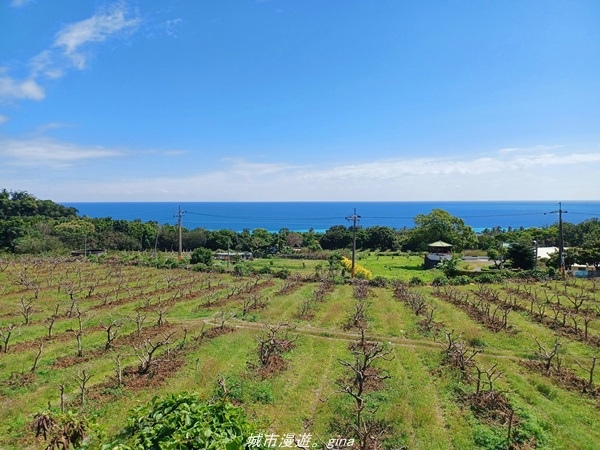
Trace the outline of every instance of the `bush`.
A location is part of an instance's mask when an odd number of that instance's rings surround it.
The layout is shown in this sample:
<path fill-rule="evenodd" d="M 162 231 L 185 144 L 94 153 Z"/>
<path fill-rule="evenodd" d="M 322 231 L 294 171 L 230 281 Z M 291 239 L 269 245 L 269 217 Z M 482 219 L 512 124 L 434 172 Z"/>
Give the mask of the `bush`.
<path fill-rule="evenodd" d="M 355 276 L 356 278 L 370 280 L 372 277 L 372 272 L 359 264 L 358 265 L 355 260 L 354 268 Z M 343 267 L 347 270 L 350 271 L 352 267 L 352 261 L 348 258 L 342 255 L 340 262 Z"/>
<path fill-rule="evenodd" d="M 544 271 L 538 270 L 531 270 L 527 272 L 529 278 L 534 279 L 537 281 L 542 281 L 546 278 L 546 274 Z"/>
<path fill-rule="evenodd" d="M 63 413 L 57 413 L 46 411 L 36 415 L 31 425 L 38 438 L 41 434 L 47 442 L 49 441 L 47 448 L 69 448 L 69 444 L 77 448 L 83 441 L 98 436 L 90 436 L 89 433 L 92 426 L 88 418 L 81 414 L 70 411 Z"/>
<path fill-rule="evenodd" d="M 451 259 L 447 259 L 442 261 L 437 267 L 443 272 L 445 276 L 449 278 L 457 276 L 459 271 L 458 269 L 458 265 L 461 259 L 460 255 L 454 254 Z"/>
<path fill-rule="evenodd" d="M 473 280 L 470 276 L 464 275 L 460 275 L 449 280 L 450 285 L 458 285 L 460 286 L 469 284 L 473 282 Z"/>
<path fill-rule="evenodd" d="M 514 430 L 513 441 L 518 445 L 520 444 L 524 449 L 526 445 L 532 448 L 542 448 L 546 447 L 551 443 L 547 431 L 547 426 L 543 423 L 539 422 L 536 417 L 525 411 L 519 412 L 519 422 L 518 427 Z"/>
<path fill-rule="evenodd" d="M 478 424 L 473 429 L 473 439 L 478 448 L 488 450 L 501 450 L 506 448 L 506 437 L 503 431 L 497 428 L 493 428 Z"/>
<path fill-rule="evenodd" d="M 242 449 L 255 430 L 246 418 L 243 410 L 224 401 L 204 402 L 195 394 L 181 393 L 183 394 L 173 394 L 161 400 L 155 397 L 150 404 L 136 408 L 131 415 L 126 426 L 116 442 L 103 446 L 104 450 L 144 450 L 153 448 L 186 450 L 187 449 Z"/>
<path fill-rule="evenodd" d="M 416 276 L 413 276 L 409 282 L 409 285 L 414 286 L 420 286 L 424 284 L 424 281 L 420 278 Z"/>
<path fill-rule="evenodd" d="M 272 274 L 272 270 L 271 267 L 267 266 L 264 266 L 259 269 L 258 269 L 257 273 L 260 274 L 269 275 L 267 274 Z"/>
<path fill-rule="evenodd" d="M 475 278 L 475 281 L 478 283 L 487 284 L 498 283 L 502 282 L 502 276 L 499 274 L 486 273 L 480 275 Z"/>
<path fill-rule="evenodd" d="M 234 267 L 233 271 L 235 275 L 240 276 L 248 276 L 251 272 L 251 267 L 246 263 L 237 263 Z"/>
<path fill-rule="evenodd" d="M 486 346 L 487 345 L 484 339 L 480 337 L 473 337 L 469 339 L 468 340 L 468 344 L 473 347 L 477 347 L 482 348 Z"/>
<path fill-rule="evenodd" d="M 213 262 L 213 254 L 211 250 L 207 248 L 201 247 L 197 247 L 199 248 L 194 249 L 191 254 L 190 261 L 191 264 L 203 264 L 207 266 L 211 266 Z"/>
<path fill-rule="evenodd" d="M 370 280 L 369 285 L 376 287 L 387 287 L 389 283 L 389 280 L 384 277 L 380 276 L 376 276 L 374 279 Z"/>
<path fill-rule="evenodd" d="M 289 269 L 283 268 L 274 273 L 274 277 L 282 279 L 286 279 L 291 275 L 291 271 Z"/>
<path fill-rule="evenodd" d="M 432 282 L 432 286 L 443 286 L 448 284 L 448 278 L 444 276 L 437 276 Z"/>
<path fill-rule="evenodd" d="M 191 270 L 198 272 L 203 272 L 208 271 L 211 269 L 205 264 L 201 263 L 197 263 L 192 266 Z"/>

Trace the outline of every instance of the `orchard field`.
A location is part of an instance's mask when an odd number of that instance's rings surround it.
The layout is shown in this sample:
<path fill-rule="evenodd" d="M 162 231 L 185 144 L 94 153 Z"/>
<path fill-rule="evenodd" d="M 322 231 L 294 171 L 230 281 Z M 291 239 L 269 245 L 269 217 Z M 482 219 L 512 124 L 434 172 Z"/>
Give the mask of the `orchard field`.
<path fill-rule="evenodd" d="M 109 258 L 101 260 L 21 257 L 0 260 L 0 449 L 36 449 L 51 446 L 54 429 L 43 435 L 45 421 L 64 413 L 81 425 L 84 444 L 96 449 L 115 440 L 131 409 L 172 393 L 195 392 L 207 400 L 217 396 L 243 408 L 260 433 L 264 448 L 302 441 L 312 448 L 346 448 L 353 442 L 356 448 L 421 449 L 520 448 L 595 449 L 600 442 L 600 389 L 595 370 L 600 349 L 600 282 L 592 280 L 546 280 L 510 279 L 497 284 L 432 285 L 432 272 L 420 272 L 398 258 L 370 262 L 379 282 L 344 280 L 313 261 L 260 262 L 265 265 L 287 264 L 288 273 L 280 278 L 267 273 L 247 275 L 145 267 Z M 419 274 L 424 284 L 408 282 Z"/>

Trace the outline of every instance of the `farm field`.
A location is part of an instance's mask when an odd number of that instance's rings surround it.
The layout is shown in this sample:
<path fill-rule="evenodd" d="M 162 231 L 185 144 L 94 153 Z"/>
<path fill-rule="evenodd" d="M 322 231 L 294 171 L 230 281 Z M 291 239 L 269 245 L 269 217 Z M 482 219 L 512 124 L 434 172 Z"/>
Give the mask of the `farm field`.
<path fill-rule="evenodd" d="M 383 260 L 371 255 L 358 261 L 377 275 L 386 271 L 399 274 L 385 286 L 374 286 L 362 281 L 335 285 L 327 276 L 326 263 L 297 260 L 284 263 L 291 274 L 285 279 L 266 274 L 246 276 L 125 265 L 110 258 L 100 263 L 80 259 L 26 258 L 0 260 L 0 449 L 44 449 L 49 443 L 30 428 L 37 413 L 80 412 L 96 425 L 90 432 L 90 448 L 113 441 L 133 408 L 170 393 L 195 392 L 207 400 L 218 394 L 243 408 L 262 434 L 281 444 L 287 435 L 310 436 L 314 448 L 326 448 L 330 440 L 368 440 L 352 427 L 358 421 L 378 437 L 367 448 L 449 449 L 502 448 L 595 449 L 600 441 L 600 392 L 594 371 L 600 351 L 600 284 L 591 280 L 507 281 L 501 284 L 454 286 L 430 286 L 436 272 L 414 270 L 416 256 Z M 271 336 L 282 344 L 275 358 L 257 351 Z M 360 405 L 355 397 L 356 369 L 369 381 L 362 388 Z M 361 372 L 354 363 L 373 354 L 370 367 Z M 426 284 L 415 287 L 407 284 L 417 274 Z"/>
<path fill-rule="evenodd" d="M 436 277 L 443 275 L 442 271 L 436 269 L 430 270 L 423 270 L 423 255 L 402 253 L 398 254 L 370 252 L 357 252 L 356 262 L 372 272 L 374 276 L 408 282 L 415 276 L 419 278 L 424 282 L 429 283 Z M 274 257 L 272 258 L 258 258 L 246 263 L 257 271 L 268 268 L 273 272 L 280 270 L 285 270 L 305 276 L 309 276 L 314 274 L 323 275 L 327 274 L 329 267 L 328 261 L 318 260 L 289 259 Z M 473 263 L 460 263 L 465 270 L 472 269 Z M 220 262 L 221 268 L 226 266 L 225 262 Z"/>

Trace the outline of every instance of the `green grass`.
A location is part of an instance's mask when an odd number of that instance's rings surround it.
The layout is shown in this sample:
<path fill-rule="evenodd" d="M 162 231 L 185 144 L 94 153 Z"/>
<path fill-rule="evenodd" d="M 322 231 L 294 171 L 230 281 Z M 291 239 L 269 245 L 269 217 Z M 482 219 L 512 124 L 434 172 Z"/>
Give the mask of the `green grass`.
<path fill-rule="evenodd" d="M 408 283 L 414 277 L 419 277 L 424 283 L 429 283 L 438 276 L 442 275 L 441 271 L 437 270 L 424 270 L 423 267 L 424 260 L 422 255 L 418 255 L 400 254 L 399 256 L 393 255 L 382 255 L 374 253 L 361 253 L 357 259 L 360 264 L 372 272 L 374 277 L 380 276 L 386 278 L 397 279 Z"/>
<path fill-rule="evenodd" d="M 289 281 L 262 276 L 253 292 L 233 289 L 251 285 L 256 277 L 238 278 L 225 274 L 205 274 L 178 269 L 166 270 L 49 260 L 35 262 L 26 258 L 13 260 L 0 275 L 0 328 L 4 333 L 10 324 L 17 324 L 9 343 L 8 353 L 0 353 L 0 449 L 40 449 L 28 426 L 35 414 L 51 407 L 55 412 L 59 406 L 59 385 L 64 385 L 68 409 L 80 410 L 95 418 L 109 438 L 121 428 L 128 411 L 157 395 L 194 390 L 207 399 L 214 395 L 220 374 L 244 385 L 243 407 L 264 432 L 279 434 L 309 432 L 324 442 L 336 435 L 332 422 L 349 419 L 351 403 L 335 383 L 345 372 L 339 361 L 352 358 L 347 344 L 358 337 L 357 331 L 342 328 L 355 306 L 353 285 L 337 284 L 315 307 L 312 319 L 299 319 L 297 308 L 319 288 L 319 282 L 304 282 L 284 295 L 277 292 Z M 460 400 L 456 390 L 466 388 L 443 364 L 444 333 L 423 334 L 410 307 L 393 296 L 393 288 L 369 288 L 368 335 L 391 348 L 393 359 L 379 362 L 378 367 L 392 376 L 382 384 L 382 389 L 369 395 L 379 417 L 391 426 L 388 444 L 392 449 L 405 445 L 412 449 L 479 448 L 484 440 L 504 435 L 506 428 L 481 422 Z M 554 330 L 532 320 L 526 312 L 513 312 L 509 315 L 510 331 L 491 332 L 458 307 L 435 296 L 432 286 L 413 287 L 435 306 L 435 320 L 467 342 L 476 343 L 483 350 L 475 359 L 482 368 L 496 364 L 503 375 L 497 382 L 499 389 L 505 390 L 528 432 L 537 433 L 539 448 L 594 448 L 600 440 L 598 400 L 564 388 L 554 380 L 524 367 L 519 361 L 534 356 L 537 349 L 533 336 L 548 346 L 555 338 Z M 149 333 L 146 344 L 155 343 L 173 330 L 171 342 L 157 351 L 158 359 L 168 351 L 181 359 L 162 383 L 133 386 L 129 377 L 124 387 L 117 389 L 115 383 L 116 354 L 122 355 L 123 367 L 135 368 L 139 363 L 132 341 L 138 335 L 132 318 L 138 313 L 146 316 L 142 332 Z M 268 324 L 288 323 L 299 336 L 293 349 L 284 356 L 288 367 L 262 380 L 247 364 L 257 362 L 256 339 Z M 430 281 L 440 272 L 420 270 L 421 256 L 362 255 L 359 261 L 376 275 L 408 281 L 415 275 Z M 76 318 L 65 316 L 71 302 L 64 287 L 68 282 L 77 286 L 102 280 L 89 299 L 81 286 L 74 296 L 83 316 L 83 358 L 76 358 L 77 345 L 74 332 L 79 326 Z M 563 364 L 584 377 L 585 373 L 576 363 L 586 364 L 599 350 L 591 345 L 562 336 L 565 346 Z M 29 325 L 24 325 L 18 308 L 21 297 L 32 298 L 33 292 L 19 284 L 19 275 L 25 270 L 42 285 Z M 273 259 L 252 262 L 308 275 L 315 274 L 317 262 Z M 106 333 L 101 326 L 113 320 L 123 321 L 112 350 L 105 352 Z M 220 323 L 222 312 L 233 331 L 210 339 L 199 340 L 201 333 Z M 75 377 L 84 370 L 91 374 L 87 406 L 79 405 L 80 390 Z M 242 315 L 242 301 L 252 294 L 269 300 L 267 307 Z M 46 318 L 53 313 L 56 303 L 61 307 L 52 338 L 48 338 Z M 104 292 L 116 301 L 115 284 L 124 285 L 117 302 L 102 307 Z M 564 290 L 563 284 L 536 285 L 539 292 Z M 34 375 L 29 373 L 41 342 L 44 347 Z M 574 294 L 590 287 L 579 281 L 566 289 Z M 166 325 L 157 329 L 158 308 L 163 308 Z M 591 292 L 590 305 L 600 299 L 599 292 Z M 590 330 L 595 336 L 600 333 L 596 319 Z M 179 289 L 192 293 L 183 298 L 175 296 Z M 180 350 L 185 328 L 188 332 L 185 346 Z M 473 292 L 474 285 L 455 288 Z M 209 307 L 204 305 L 209 297 L 215 303 Z M 492 287 L 505 293 L 503 284 Z"/>

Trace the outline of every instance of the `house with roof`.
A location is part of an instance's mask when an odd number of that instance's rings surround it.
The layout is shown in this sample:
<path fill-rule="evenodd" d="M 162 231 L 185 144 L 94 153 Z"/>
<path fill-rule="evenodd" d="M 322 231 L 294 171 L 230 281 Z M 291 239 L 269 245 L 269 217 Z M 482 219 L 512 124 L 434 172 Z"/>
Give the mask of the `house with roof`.
<path fill-rule="evenodd" d="M 449 260 L 452 259 L 452 249 L 453 245 L 442 241 L 437 241 L 432 243 L 428 244 L 428 253 L 424 257 L 424 265 L 426 269 L 434 268 L 445 260 Z"/>

